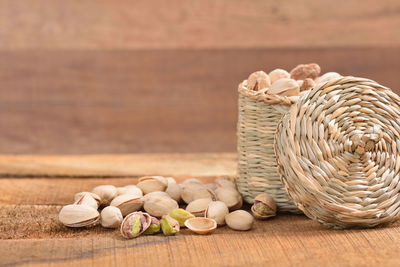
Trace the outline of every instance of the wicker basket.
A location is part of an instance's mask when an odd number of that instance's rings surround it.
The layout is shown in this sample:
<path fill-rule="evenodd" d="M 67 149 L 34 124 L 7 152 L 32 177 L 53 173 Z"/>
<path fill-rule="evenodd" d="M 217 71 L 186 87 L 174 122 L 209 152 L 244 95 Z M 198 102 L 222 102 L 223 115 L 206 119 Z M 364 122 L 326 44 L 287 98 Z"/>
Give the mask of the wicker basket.
<path fill-rule="evenodd" d="M 290 201 L 285 191 L 277 173 L 277 166 L 273 147 L 276 128 L 281 118 L 289 109 L 290 105 L 296 102 L 299 97 L 289 97 L 273 95 L 268 95 L 265 93 L 266 89 L 258 91 L 248 90 L 245 81 L 239 85 L 239 112 L 237 129 L 238 143 L 238 173 L 237 186 L 245 201 L 249 203 L 253 203 L 256 196 L 261 193 L 269 193 L 275 200 L 280 211 L 284 211 L 299 212 L 295 205 Z"/>
<path fill-rule="evenodd" d="M 372 227 L 379 224 L 393 222 L 400 217 L 400 154 L 400 98 L 389 89 L 371 80 L 352 77 L 344 77 L 318 85 L 300 98 L 283 119 L 277 130 L 275 147 L 281 178 L 291 198 L 307 216 L 327 226 L 337 228 L 360 227 Z"/>

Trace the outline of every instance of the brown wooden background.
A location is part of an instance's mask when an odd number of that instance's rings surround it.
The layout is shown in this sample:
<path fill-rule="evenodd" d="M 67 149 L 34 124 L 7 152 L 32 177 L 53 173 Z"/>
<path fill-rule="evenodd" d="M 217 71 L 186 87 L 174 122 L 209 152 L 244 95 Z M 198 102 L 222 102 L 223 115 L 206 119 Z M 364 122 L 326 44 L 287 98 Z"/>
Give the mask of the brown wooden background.
<path fill-rule="evenodd" d="M 140 1 L 42 0 L 28 1 L 0 0 L 0 153 L 56 153 L 60 154 L 91 153 L 180 152 L 207 152 L 236 151 L 235 127 L 237 114 L 237 84 L 251 72 L 259 69 L 268 70 L 278 67 L 289 69 L 298 63 L 318 62 L 325 71 L 337 71 L 343 74 L 370 77 L 400 93 L 400 2 L 396 0 L 376 1 L 371 0 L 321 1 L 306 0 L 278 1 L 213 0 L 195 1 Z"/>

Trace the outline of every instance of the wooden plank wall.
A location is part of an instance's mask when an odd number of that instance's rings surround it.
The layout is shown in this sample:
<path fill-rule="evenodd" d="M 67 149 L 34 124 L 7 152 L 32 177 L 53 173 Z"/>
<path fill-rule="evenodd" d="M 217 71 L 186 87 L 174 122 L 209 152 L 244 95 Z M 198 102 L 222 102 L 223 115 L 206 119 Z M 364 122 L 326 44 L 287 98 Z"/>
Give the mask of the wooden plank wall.
<path fill-rule="evenodd" d="M 135 1 L 45 0 L 27 1 L 0 0 L 0 153 L 82 154 L 89 153 L 184 152 L 207 152 L 236 151 L 235 127 L 237 115 L 237 84 L 251 72 L 259 69 L 268 70 L 279 67 L 288 69 L 301 62 L 319 62 L 324 70 L 372 78 L 400 93 L 400 1 L 366 1 L 325 1 L 301 0 L 283 1 L 208 0 L 204 1 Z"/>

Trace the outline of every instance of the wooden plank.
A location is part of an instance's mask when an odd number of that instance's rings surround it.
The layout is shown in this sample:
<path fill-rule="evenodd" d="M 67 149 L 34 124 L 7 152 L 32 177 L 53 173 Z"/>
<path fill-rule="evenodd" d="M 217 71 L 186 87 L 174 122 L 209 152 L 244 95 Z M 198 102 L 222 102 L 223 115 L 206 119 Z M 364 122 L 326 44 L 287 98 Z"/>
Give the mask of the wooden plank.
<path fill-rule="evenodd" d="M 279 67 L 290 69 L 299 63 L 316 61 L 321 64 L 323 71 L 337 71 L 346 75 L 369 77 L 400 92 L 400 76 L 396 73 L 400 67 L 400 48 L 332 48 L 310 49 L 292 48 L 286 49 L 173 50 L 121 51 L 0 51 L 0 122 L 1 133 L 0 144 L 0 153 L 27 153 L 58 154 L 167 152 L 223 152 L 236 150 L 237 84 L 252 72 L 259 69 L 269 70 Z"/>
<path fill-rule="evenodd" d="M 194 2 L 181 0 L 167 1 L 120 1 L 97 1 L 83 0 L 61 1 L 48 0 L 24 1 L 0 0 L 1 29 L 0 34 L 0 49 L 45 49 L 81 49 L 184 48 L 272 47 L 299 47 L 354 46 L 387 46 L 400 44 L 400 36 L 399 32 L 400 18 L 398 14 L 400 3 L 394 0 L 364 0 L 362 4 L 357 0 L 337 1 L 328 1 L 296 0 L 280 2 L 271 0 L 267 1 L 224 0 L 216 2 L 211 0 Z"/>
<path fill-rule="evenodd" d="M 95 155 L 0 155 L 0 175 L 12 177 L 15 176 L 31 176 L 41 177 L 45 176 L 74 177 L 135 177 L 147 175 L 180 176 L 189 176 L 196 177 L 216 175 L 225 175 L 232 176 L 236 174 L 236 153 L 212 153 L 196 154 L 192 153 L 182 154 L 177 153 L 175 154 L 137 154 L 123 155 L 119 154 Z"/>
<path fill-rule="evenodd" d="M 56 220 L 56 212 L 59 207 L 33 206 L 0 206 L 0 237 L 8 238 L 14 235 L 21 239 L 13 240 L 0 240 L 0 266 L 41 265 L 69 266 L 84 265 L 128 265 L 133 262 L 142 266 L 153 266 L 157 265 L 170 266 L 242 266 L 246 265 L 259 266 L 296 266 L 397 266 L 400 259 L 398 252 L 400 248 L 400 235 L 398 223 L 385 228 L 379 228 L 359 230 L 330 230 L 302 216 L 290 215 L 281 215 L 268 221 L 257 221 L 253 230 L 246 232 L 237 232 L 225 227 L 218 229 L 214 234 L 207 236 L 194 235 L 185 228 L 175 237 L 154 236 L 144 236 L 131 240 L 125 240 L 119 235 L 118 230 L 106 230 L 98 226 L 91 229 L 68 229 L 60 225 Z M 3 214 L 15 215 L 12 219 Z"/>

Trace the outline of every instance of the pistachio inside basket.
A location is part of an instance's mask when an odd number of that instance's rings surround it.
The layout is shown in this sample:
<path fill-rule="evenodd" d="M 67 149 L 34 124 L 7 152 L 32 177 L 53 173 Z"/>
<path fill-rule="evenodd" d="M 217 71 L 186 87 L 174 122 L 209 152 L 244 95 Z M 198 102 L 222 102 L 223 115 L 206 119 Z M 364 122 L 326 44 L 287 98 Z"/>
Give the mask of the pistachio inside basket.
<path fill-rule="evenodd" d="M 379 224 L 393 222 L 400 217 L 400 154 L 400 98 L 389 89 L 371 80 L 352 77 L 343 77 L 319 84 L 303 96 L 294 104 L 277 129 L 275 147 L 280 175 L 290 197 L 307 216 L 327 226 L 337 228 L 360 227 L 372 227 Z"/>

